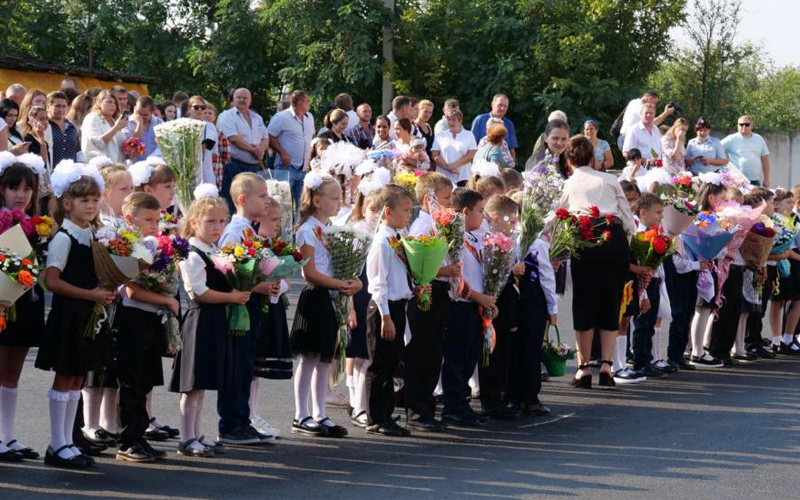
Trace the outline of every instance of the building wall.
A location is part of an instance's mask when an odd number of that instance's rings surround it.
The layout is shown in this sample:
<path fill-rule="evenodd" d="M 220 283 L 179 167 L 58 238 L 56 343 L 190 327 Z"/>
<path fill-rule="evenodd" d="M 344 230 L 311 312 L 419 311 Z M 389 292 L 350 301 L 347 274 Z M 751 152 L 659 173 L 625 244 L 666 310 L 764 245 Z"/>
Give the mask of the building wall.
<path fill-rule="evenodd" d="M 791 187 L 792 185 L 800 183 L 800 132 L 794 132 L 790 133 L 776 133 L 762 134 L 767 144 L 770 154 L 770 174 L 771 188 L 782 187 Z"/>
<path fill-rule="evenodd" d="M 8 86 L 14 83 L 22 84 L 27 89 L 37 88 L 42 90 L 46 93 L 60 89 L 60 83 L 67 75 L 63 74 L 43 73 L 6 69 L 0 69 L 0 90 L 4 91 Z M 90 88 L 97 87 L 104 89 L 110 88 L 116 85 L 120 85 L 124 86 L 126 90 L 134 90 L 138 92 L 142 95 L 150 95 L 146 84 L 124 82 L 106 81 L 100 80 L 92 77 L 72 76 L 79 84 L 79 91 L 82 92 Z"/>

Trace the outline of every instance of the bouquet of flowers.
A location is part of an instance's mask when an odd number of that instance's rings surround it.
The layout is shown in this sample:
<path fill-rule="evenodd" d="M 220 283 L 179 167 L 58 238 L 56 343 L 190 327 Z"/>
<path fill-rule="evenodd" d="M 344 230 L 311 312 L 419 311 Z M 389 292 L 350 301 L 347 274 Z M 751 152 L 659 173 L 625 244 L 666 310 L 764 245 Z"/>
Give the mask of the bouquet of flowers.
<path fill-rule="evenodd" d="M 774 240 L 777 233 L 772 222 L 768 216 L 761 215 L 756 222 L 750 229 L 744 239 L 739 249 L 741 255 L 745 262 L 751 269 L 756 270 L 764 266 L 773 247 Z"/>
<path fill-rule="evenodd" d="M 249 291 L 264 278 L 259 265 L 264 255 L 261 251 L 264 244 L 254 237 L 254 233 L 250 230 L 245 232 L 241 245 L 231 242 L 226 244 L 216 253 L 211 258 L 215 267 L 224 277 L 229 286 L 240 291 Z M 241 337 L 251 328 L 250 316 L 245 304 L 227 304 L 226 309 L 228 324 L 228 332 L 231 337 Z"/>
<path fill-rule="evenodd" d="M 659 154 L 655 148 L 651 148 L 650 153 L 650 158 L 654 160 L 652 164 L 656 167 L 662 167 L 663 163 L 661 159 Z"/>
<path fill-rule="evenodd" d="M 576 257 L 581 249 L 594 247 L 604 244 L 611 236 L 610 231 L 601 229 L 612 224 L 614 220 L 609 216 L 601 219 L 599 210 L 596 206 L 592 206 L 588 213 L 571 213 L 563 208 L 556 210 L 554 223 L 551 231 L 550 258 L 554 260 L 562 260 L 571 256 Z"/>
<path fill-rule="evenodd" d="M 37 260 L 41 263 L 45 262 L 47 254 L 47 246 L 50 240 L 55 233 L 56 229 L 56 225 L 54 219 L 46 215 L 44 216 L 35 216 L 30 218 L 30 222 L 33 226 L 35 232 L 28 236 L 30 240 L 33 236 L 34 251 L 36 252 Z"/>
<path fill-rule="evenodd" d="M 509 277 L 514 258 L 512 250 L 514 245 L 513 239 L 500 232 L 490 233 L 484 237 L 482 250 L 481 261 L 484 276 L 483 293 L 498 298 Z M 490 356 L 494 349 L 496 342 L 496 337 L 493 322 L 495 315 L 479 307 L 482 320 L 483 344 L 483 353 L 482 362 L 483 366 L 488 366 Z"/>
<path fill-rule="evenodd" d="M 402 187 L 408 191 L 411 195 L 414 200 L 415 205 L 418 202 L 416 198 L 415 190 L 418 178 L 416 174 L 409 172 L 402 172 L 395 175 L 394 182 Z"/>
<path fill-rule="evenodd" d="M 271 244 L 264 245 L 264 251 L 265 255 L 259 263 L 260 270 L 264 277 L 264 281 L 275 281 L 287 278 L 292 276 L 308 262 L 308 259 L 304 259 L 298 248 L 277 237 Z M 269 296 L 264 296 L 262 302 L 262 311 L 266 313 L 269 309 Z"/>
<path fill-rule="evenodd" d="M 14 312 L 13 305 L 23 294 L 37 283 L 41 266 L 36 265 L 34 252 L 21 227 L 15 227 L 5 232 L 0 238 L 0 272 L 0 304 L 4 305 L 7 309 L 6 313 L 0 317 L 0 331 L 6 327 L 6 317 L 13 321 Z"/>
<path fill-rule="evenodd" d="M 542 347 L 542 362 L 550 376 L 555 377 L 564 376 L 566 371 L 566 361 L 575 358 L 576 350 L 561 341 L 559 331 L 557 325 L 548 324 L 545 341 Z M 556 333 L 556 342 L 553 342 L 550 336 L 550 329 L 555 327 Z"/>
<path fill-rule="evenodd" d="M 288 181 L 283 180 L 267 179 L 266 181 L 268 194 L 279 202 L 281 209 L 281 237 L 287 240 L 291 240 L 293 233 L 293 203 L 290 185 Z"/>
<path fill-rule="evenodd" d="M 786 219 L 781 216 L 775 215 L 771 219 L 776 230 L 776 234 L 770 254 L 775 255 L 780 254 L 789 249 L 796 238 L 798 234 L 798 228 L 795 224 L 794 216 L 790 219 Z M 777 262 L 778 273 L 783 277 L 788 277 L 790 273 L 790 267 L 787 259 L 782 259 Z"/>
<path fill-rule="evenodd" d="M 734 201 L 726 201 L 716 206 L 716 215 L 723 225 L 727 224 L 732 227 L 736 227 L 736 233 L 734 237 L 728 244 L 729 253 L 739 248 L 747 235 L 749 231 L 761 214 L 766 206 L 766 203 L 762 203 L 759 207 L 750 208 L 749 206 L 741 205 Z"/>
<path fill-rule="evenodd" d="M 393 238 L 389 245 L 397 251 L 401 245 L 404 252 L 404 257 L 413 278 L 415 285 L 424 287 L 430 284 L 435 278 L 443 261 L 447 254 L 449 249 L 446 238 L 422 235 L 414 237 L 403 237 L 398 240 Z M 431 297 L 426 293 L 421 293 L 418 302 L 418 307 L 425 312 L 431 309 Z"/>
<path fill-rule="evenodd" d="M 449 248 L 447 254 L 448 262 L 452 264 L 460 261 L 464 245 L 464 221 L 463 214 L 451 208 L 440 208 L 433 211 L 431 215 L 434 222 L 436 234 L 446 239 Z M 457 290 L 460 285 L 461 278 L 455 278 L 452 284 Z"/>
<path fill-rule="evenodd" d="M 564 181 L 555 167 L 556 157 L 549 155 L 533 169 L 525 174 L 524 191 L 524 198 L 520 220 L 522 230 L 520 236 L 520 247 L 523 252 L 527 250 L 540 232 L 544 229 L 544 220 L 555 205 L 562 193 Z"/>
<path fill-rule="evenodd" d="M 655 270 L 662 264 L 665 259 L 675 251 L 675 242 L 674 238 L 670 236 L 660 227 L 656 227 L 643 232 L 636 233 L 631 240 L 630 247 L 633 257 L 638 264 Z M 649 279 L 645 279 L 639 278 L 640 289 L 643 290 L 649 285 Z"/>
<path fill-rule="evenodd" d="M 729 163 L 728 165 L 722 167 L 719 171 L 720 178 L 722 183 L 725 187 L 734 187 L 740 189 L 749 189 L 751 186 L 749 179 L 736 167 Z"/>
<path fill-rule="evenodd" d="M 680 197 L 673 197 L 662 195 L 661 198 L 664 205 L 664 209 L 663 226 L 670 234 L 677 235 L 681 234 L 693 221 L 698 212 L 696 207 L 688 199 Z"/>
<path fill-rule="evenodd" d="M 735 229 L 719 221 L 715 215 L 706 211 L 703 211 L 699 213 L 695 222 L 687 227 L 680 237 L 684 245 L 691 250 L 694 255 L 703 260 L 714 260 L 725 247 L 733 238 L 735 234 Z M 729 228 L 734 230 L 729 232 Z"/>
<path fill-rule="evenodd" d="M 181 211 L 186 214 L 189 206 L 194 199 L 193 192 L 202 177 L 202 163 L 203 159 L 202 142 L 205 130 L 205 123 L 201 121 L 187 118 L 182 118 L 165 122 L 154 127 L 157 143 L 165 161 L 174 171 L 177 177 L 176 188 L 176 195 Z"/>
<path fill-rule="evenodd" d="M 688 172 L 681 172 L 672 176 L 672 183 L 674 187 L 679 193 L 680 197 L 689 199 L 694 195 L 692 175 Z"/>
<path fill-rule="evenodd" d="M 179 232 L 180 222 L 177 216 L 162 209 L 160 212 L 160 217 L 159 221 L 158 230 L 159 234 L 163 235 L 167 235 Z"/>
<path fill-rule="evenodd" d="M 145 146 L 141 139 L 137 137 L 131 137 L 123 143 L 122 150 L 123 154 L 127 160 L 131 160 L 136 157 L 145 156 Z"/>
<path fill-rule="evenodd" d="M 97 230 L 91 246 L 94 266 L 100 288 L 107 290 L 114 290 L 123 284 L 137 277 L 145 268 L 153 263 L 157 245 L 155 238 L 149 237 L 143 237 L 140 231 L 134 228 L 104 226 Z M 109 325 L 113 322 L 114 306 L 109 306 L 108 310 L 96 303 L 84 332 L 85 336 L 94 339 L 99 332 L 104 321 L 108 320 Z"/>

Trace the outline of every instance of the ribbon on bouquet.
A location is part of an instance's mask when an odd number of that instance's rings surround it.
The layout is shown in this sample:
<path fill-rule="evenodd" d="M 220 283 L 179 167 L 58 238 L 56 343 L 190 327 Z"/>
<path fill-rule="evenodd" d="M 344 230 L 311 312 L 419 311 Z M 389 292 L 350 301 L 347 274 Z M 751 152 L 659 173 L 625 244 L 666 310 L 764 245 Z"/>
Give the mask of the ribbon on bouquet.
<path fill-rule="evenodd" d="M 479 306 L 479 312 L 481 319 L 483 345 L 482 356 L 482 366 L 489 366 L 490 357 L 494 350 L 496 345 L 496 332 L 493 324 L 494 314 L 487 311 L 481 306 Z"/>

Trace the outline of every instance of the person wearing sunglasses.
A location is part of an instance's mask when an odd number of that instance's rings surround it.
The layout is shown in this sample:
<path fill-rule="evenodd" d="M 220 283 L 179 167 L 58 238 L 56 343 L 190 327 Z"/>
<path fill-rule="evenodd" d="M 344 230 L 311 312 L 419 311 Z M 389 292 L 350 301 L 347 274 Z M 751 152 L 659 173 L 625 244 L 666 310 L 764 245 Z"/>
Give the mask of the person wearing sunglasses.
<path fill-rule="evenodd" d="M 737 120 L 737 128 L 738 132 L 725 137 L 721 142 L 732 164 L 739 168 L 752 184 L 758 186 L 769 187 L 770 181 L 769 151 L 766 143 L 762 136 L 753 132 L 754 122 L 750 116 L 744 115 Z"/>
<path fill-rule="evenodd" d="M 218 154 L 218 132 L 214 124 L 205 121 L 205 114 L 208 106 L 206 101 L 199 95 L 194 95 L 187 102 L 187 112 L 185 116 L 196 120 L 205 122 L 205 129 L 202 143 L 203 159 L 203 165 L 201 177 L 199 181 L 216 185 L 216 178 L 213 167 L 213 156 Z"/>
<path fill-rule="evenodd" d="M 718 171 L 720 167 L 728 164 L 728 159 L 725 151 L 719 139 L 711 135 L 711 127 L 709 123 L 702 115 L 696 122 L 695 127 L 696 137 L 690 140 L 686 148 L 685 164 L 692 174 L 697 175 L 702 173 Z"/>

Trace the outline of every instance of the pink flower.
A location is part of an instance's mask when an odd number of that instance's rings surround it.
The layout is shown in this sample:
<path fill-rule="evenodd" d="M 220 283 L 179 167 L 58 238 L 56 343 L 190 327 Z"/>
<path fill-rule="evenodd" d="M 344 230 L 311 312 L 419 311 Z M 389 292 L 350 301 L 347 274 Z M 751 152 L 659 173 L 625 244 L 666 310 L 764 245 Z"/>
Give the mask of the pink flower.
<path fill-rule="evenodd" d="M 513 242 L 511 238 L 502 233 L 498 232 L 496 233 L 488 233 L 484 240 L 484 246 L 489 247 L 493 247 L 501 252 L 506 253 L 510 251 L 513 246 Z"/>
<path fill-rule="evenodd" d="M 211 259 L 214 264 L 215 268 L 219 271 L 224 275 L 228 274 L 229 272 L 233 272 L 234 267 L 232 262 L 226 258 L 218 256 L 212 256 Z"/>
<path fill-rule="evenodd" d="M 273 256 L 267 259 L 262 260 L 259 264 L 260 270 L 265 276 L 269 276 L 277 267 L 281 262 L 278 257 Z"/>

